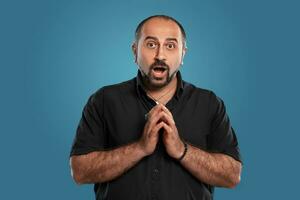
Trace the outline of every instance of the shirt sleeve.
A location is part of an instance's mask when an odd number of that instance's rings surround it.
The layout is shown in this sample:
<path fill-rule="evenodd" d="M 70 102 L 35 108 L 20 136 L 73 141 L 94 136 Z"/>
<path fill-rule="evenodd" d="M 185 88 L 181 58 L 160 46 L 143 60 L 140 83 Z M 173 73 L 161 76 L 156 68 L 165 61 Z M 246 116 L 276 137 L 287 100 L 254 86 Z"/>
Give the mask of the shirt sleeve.
<path fill-rule="evenodd" d="M 106 142 L 105 125 L 103 118 L 103 89 L 100 90 L 93 94 L 89 99 L 82 112 L 82 116 L 77 129 L 75 139 L 74 139 L 71 151 L 70 156 L 86 154 L 95 151 L 104 150 Z"/>
<path fill-rule="evenodd" d="M 211 94 L 210 101 L 209 111 L 211 118 L 211 131 L 208 137 L 209 150 L 213 152 L 226 154 L 241 162 L 241 158 L 236 135 L 234 130 L 231 126 L 229 118 L 227 114 L 226 113 L 226 109 L 223 101 L 212 92 Z"/>

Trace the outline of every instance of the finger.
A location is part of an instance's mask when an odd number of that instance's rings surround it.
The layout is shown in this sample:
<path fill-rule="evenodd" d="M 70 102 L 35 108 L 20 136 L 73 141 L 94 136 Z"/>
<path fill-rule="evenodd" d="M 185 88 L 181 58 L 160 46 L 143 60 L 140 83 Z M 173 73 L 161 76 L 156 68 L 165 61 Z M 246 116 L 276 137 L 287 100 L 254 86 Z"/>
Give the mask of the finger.
<path fill-rule="evenodd" d="M 150 113 L 154 112 L 158 110 L 161 110 L 163 106 L 162 104 L 158 104 L 154 106 L 149 112 Z"/>
<path fill-rule="evenodd" d="M 164 112 L 165 111 L 169 116 L 173 118 L 173 116 L 169 109 L 165 106 L 163 104 L 162 108 Z"/>
<path fill-rule="evenodd" d="M 164 122 L 159 122 L 161 123 L 156 124 L 152 130 L 151 131 L 150 136 L 149 134 L 150 137 L 155 136 L 159 137 L 158 136 L 159 131 L 162 127 L 163 129 Z"/>
<path fill-rule="evenodd" d="M 164 129 L 167 134 L 171 134 L 173 131 L 172 127 L 170 127 L 167 123 L 163 122 L 162 121 L 163 125 L 162 128 L 164 128 Z"/>
<path fill-rule="evenodd" d="M 161 109 L 160 113 L 159 113 L 151 118 L 149 121 L 149 125 L 148 128 L 151 132 L 152 129 L 158 122 L 163 121 L 169 125 L 173 128 L 174 128 L 175 124 L 175 123 L 172 117 L 170 117 L 167 113 L 162 110 Z"/>
<path fill-rule="evenodd" d="M 155 106 L 148 112 L 147 116 L 148 114 L 148 119 L 149 119 L 153 116 L 155 116 L 158 112 L 162 110 L 162 104 L 159 104 Z"/>
<path fill-rule="evenodd" d="M 151 118 L 150 120 L 149 118 L 148 124 L 149 122 L 148 128 L 150 131 L 155 127 L 162 118 L 164 114 L 165 113 L 161 112 L 159 113 Z"/>
<path fill-rule="evenodd" d="M 168 115 L 167 113 L 163 111 L 162 114 L 163 112 L 162 120 L 166 122 L 167 124 L 171 126 L 175 125 L 175 122 L 172 116 Z"/>
<path fill-rule="evenodd" d="M 173 134 L 173 130 L 168 124 L 164 123 L 162 127 L 164 129 L 163 136 L 164 140 L 168 138 L 171 138 Z"/>

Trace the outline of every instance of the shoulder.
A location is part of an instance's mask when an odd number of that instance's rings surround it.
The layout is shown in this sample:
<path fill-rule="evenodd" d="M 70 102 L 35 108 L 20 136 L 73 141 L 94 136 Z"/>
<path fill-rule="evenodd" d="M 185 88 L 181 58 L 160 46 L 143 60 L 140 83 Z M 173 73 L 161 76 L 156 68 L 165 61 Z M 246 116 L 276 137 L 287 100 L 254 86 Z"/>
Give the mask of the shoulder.
<path fill-rule="evenodd" d="M 226 108 L 224 103 L 222 99 L 218 96 L 217 96 L 215 92 L 211 90 L 198 87 L 190 83 L 186 82 L 185 81 L 184 87 L 186 87 L 185 90 L 186 95 L 183 96 L 188 96 L 188 102 L 189 102 L 196 107 L 198 107 L 202 109 L 207 114 L 209 118 L 213 119 L 217 116 L 224 116 L 226 112 Z"/>
<path fill-rule="evenodd" d="M 93 102 L 99 102 L 103 101 L 104 97 L 106 99 L 115 99 L 119 97 L 123 93 L 127 93 L 134 91 L 135 83 L 135 78 L 132 78 L 132 79 L 122 82 L 110 85 L 107 85 L 100 88 L 91 95 L 89 99 Z"/>
<path fill-rule="evenodd" d="M 225 109 L 225 106 L 223 101 L 214 91 L 196 86 L 194 84 L 184 81 L 184 95 L 187 100 L 189 100 L 189 102 L 194 102 L 194 104 L 201 105 L 205 107 L 205 108 L 210 110 L 213 112 L 218 109 L 223 108 Z"/>
<path fill-rule="evenodd" d="M 185 93 L 191 97 L 193 97 L 200 98 L 200 99 L 209 101 L 218 98 L 216 94 L 211 90 L 200 87 L 197 86 L 193 84 L 186 81 L 183 81 L 183 85 Z"/>

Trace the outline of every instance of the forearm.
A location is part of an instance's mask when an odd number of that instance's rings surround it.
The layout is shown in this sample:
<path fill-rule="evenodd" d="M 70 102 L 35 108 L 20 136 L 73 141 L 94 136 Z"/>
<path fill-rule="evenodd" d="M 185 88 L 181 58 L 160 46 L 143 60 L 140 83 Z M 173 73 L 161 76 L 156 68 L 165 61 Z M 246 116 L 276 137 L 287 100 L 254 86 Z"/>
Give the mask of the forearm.
<path fill-rule="evenodd" d="M 132 167 L 140 160 L 146 155 L 141 149 L 138 143 L 133 143 L 128 145 L 120 147 L 116 149 L 108 151 L 101 151 L 93 152 L 85 155 L 73 156 L 72 155 L 71 160 L 72 175 L 75 181 L 80 184 L 87 183 L 105 182 L 114 179 L 119 176 Z"/>
<path fill-rule="evenodd" d="M 238 184 L 240 180 L 241 168 L 241 163 L 237 161 L 231 157 L 223 154 L 215 153 L 209 153 L 193 146 L 188 144 L 188 149 L 187 153 L 181 163 L 186 169 L 198 179 L 203 182 L 207 184 L 216 186 L 232 188 Z"/>

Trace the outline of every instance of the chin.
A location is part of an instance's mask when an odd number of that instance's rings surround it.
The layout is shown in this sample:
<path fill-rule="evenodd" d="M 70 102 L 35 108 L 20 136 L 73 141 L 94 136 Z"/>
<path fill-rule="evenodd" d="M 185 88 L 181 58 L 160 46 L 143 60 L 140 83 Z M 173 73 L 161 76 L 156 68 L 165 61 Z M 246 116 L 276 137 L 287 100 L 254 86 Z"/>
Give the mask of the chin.
<path fill-rule="evenodd" d="M 153 81 L 153 79 L 150 81 L 150 85 L 153 87 L 158 89 L 163 87 L 167 85 L 168 85 L 169 82 L 165 79 L 161 80 L 156 80 L 154 79 Z"/>

